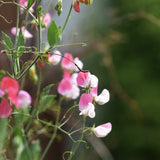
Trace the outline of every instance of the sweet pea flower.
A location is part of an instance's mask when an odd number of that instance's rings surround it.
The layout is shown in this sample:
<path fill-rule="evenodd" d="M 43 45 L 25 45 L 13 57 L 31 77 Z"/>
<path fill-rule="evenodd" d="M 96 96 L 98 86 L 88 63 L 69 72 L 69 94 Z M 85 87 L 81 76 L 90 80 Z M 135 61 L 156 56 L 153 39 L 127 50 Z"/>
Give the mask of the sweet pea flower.
<path fill-rule="evenodd" d="M 110 95 L 108 90 L 107 89 L 103 89 L 102 93 L 98 96 L 95 96 L 95 100 L 98 104 L 102 105 L 108 102 L 110 98 Z"/>
<path fill-rule="evenodd" d="M 65 53 L 63 59 L 62 57 L 62 61 L 61 64 L 62 68 L 67 70 L 72 71 L 73 67 L 73 56 L 69 53 Z"/>
<path fill-rule="evenodd" d="M 19 108 L 23 108 L 22 107 L 24 108 L 27 107 L 31 104 L 31 97 L 28 92 L 24 91 L 25 90 L 20 90 L 18 94 L 18 101 L 16 106 Z"/>
<path fill-rule="evenodd" d="M 61 53 L 57 50 L 56 49 L 52 55 L 49 55 L 48 61 L 53 65 L 57 65 L 61 60 Z"/>
<path fill-rule="evenodd" d="M 22 33 L 24 37 L 24 39 L 28 39 L 33 37 L 33 36 L 29 31 L 24 28 L 26 27 L 22 27 Z M 12 27 L 11 29 L 11 33 L 14 35 L 16 35 L 16 27 Z M 18 28 L 17 32 L 19 35 L 20 29 L 20 28 Z"/>
<path fill-rule="evenodd" d="M 92 88 L 97 86 L 98 84 L 98 78 L 94 75 L 93 75 L 89 72 L 79 72 L 78 76 L 77 77 L 77 82 L 78 86 L 80 86 L 86 88 Z"/>
<path fill-rule="evenodd" d="M 3 99 L 0 104 L 0 118 L 5 118 L 10 116 L 12 112 L 12 110 L 11 106 L 7 100 L 5 99 Z"/>
<path fill-rule="evenodd" d="M 73 68 L 72 69 L 74 72 L 78 72 L 80 68 L 82 70 L 83 67 L 83 64 L 81 60 L 80 61 L 78 57 L 74 58 L 74 59 L 73 61 L 75 64 L 73 64 Z M 77 64 L 75 65 L 75 64 Z M 76 66 L 76 65 L 78 65 Z M 77 67 L 77 66 L 79 66 Z M 78 68 L 79 67 L 79 68 Z"/>
<path fill-rule="evenodd" d="M 44 20 L 42 16 L 41 17 L 41 21 L 42 19 L 44 23 L 46 26 L 46 27 L 50 24 L 51 20 L 51 15 L 48 13 L 47 12 L 44 18 Z"/>
<path fill-rule="evenodd" d="M 92 105 L 93 97 L 91 94 L 83 93 L 80 98 L 79 105 L 79 110 L 81 111 L 80 114 L 81 115 L 89 116 L 90 118 L 94 118 L 95 116 L 95 108 L 93 104 Z"/>
<path fill-rule="evenodd" d="M 111 132 L 112 128 L 112 124 L 109 122 L 105 124 L 102 124 L 102 125 L 95 127 L 97 128 L 93 128 L 93 130 L 94 134 L 98 137 L 105 137 L 106 136 Z"/>
<path fill-rule="evenodd" d="M 68 98 L 76 99 L 79 95 L 80 93 L 80 91 L 76 84 L 74 82 L 74 78 L 73 80 L 70 74 L 68 71 L 64 71 L 64 76 L 62 80 L 60 82 L 58 86 L 58 93 Z"/>
<path fill-rule="evenodd" d="M 17 102 L 17 95 L 19 90 L 19 86 L 18 82 L 14 79 L 9 77 L 3 77 L 1 81 L 0 86 L 1 93 L 5 92 L 4 93 L 4 94 L 7 93 L 8 97 L 12 102 L 14 104 L 18 103 Z"/>
<path fill-rule="evenodd" d="M 80 11 L 80 2 L 78 0 L 74 0 L 73 3 L 73 9 L 77 12 L 79 13 Z"/>

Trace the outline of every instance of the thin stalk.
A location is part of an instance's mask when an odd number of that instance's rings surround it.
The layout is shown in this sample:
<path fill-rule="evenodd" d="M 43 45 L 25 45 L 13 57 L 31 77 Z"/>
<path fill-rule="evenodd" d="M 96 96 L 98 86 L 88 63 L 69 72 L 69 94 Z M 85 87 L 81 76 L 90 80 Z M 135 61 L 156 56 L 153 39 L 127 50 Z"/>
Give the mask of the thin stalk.
<path fill-rule="evenodd" d="M 47 6 L 46 10 L 44 14 L 44 18 L 45 17 L 48 11 L 51 1 L 52 0 L 49 0 Z"/>
<path fill-rule="evenodd" d="M 81 136 L 77 143 L 76 144 L 72 146 L 72 149 L 68 158 L 68 160 L 71 160 L 78 148 L 80 144 L 80 143 L 83 139 L 84 135 L 83 136 L 83 131 L 85 127 L 85 115 L 83 118 L 83 123 Z"/>
<path fill-rule="evenodd" d="M 65 21 L 64 25 L 62 29 L 62 33 L 63 32 L 67 24 L 70 17 L 70 16 L 72 9 L 73 5 L 71 4 L 69 12 Z"/>
<path fill-rule="evenodd" d="M 40 159 L 41 160 L 43 160 L 48 151 L 56 136 L 57 132 L 57 129 L 59 128 L 55 128 L 51 138 L 44 151 Z M 60 100 L 59 108 L 56 119 L 55 125 L 58 126 L 60 116 L 61 108 L 60 106 L 61 102 Z"/>
<path fill-rule="evenodd" d="M 37 61 L 40 57 L 40 55 L 37 55 L 30 65 L 21 73 L 19 77 L 17 77 L 17 80 L 20 80 L 26 73 Z"/>

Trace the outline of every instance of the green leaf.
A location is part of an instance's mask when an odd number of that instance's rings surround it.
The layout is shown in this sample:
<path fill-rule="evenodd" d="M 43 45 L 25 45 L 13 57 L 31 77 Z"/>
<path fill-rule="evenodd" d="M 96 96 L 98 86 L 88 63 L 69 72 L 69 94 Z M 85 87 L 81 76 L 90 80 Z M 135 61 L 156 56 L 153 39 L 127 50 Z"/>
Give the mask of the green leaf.
<path fill-rule="evenodd" d="M 24 46 L 25 42 L 24 44 L 24 38 L 22 32 L 21 28 L 18 36 L 18 39 L 16 45 L 15 49 L 16 48 L 17 49 L 22 47 L 21 51 L 23 49 L 24 51 Z"/>
<path fill-rule="evenodd" d="M 35 1 L 36 0 L 29 0 L 28 2 L 27 9 L 28 9 L 32 6 Z"/>
<path fill-rule="evenodd" d="M 53 20 L 51 24 L 48 29 L 47 37 L 49 45 L 52 47 L 59 43 L 60 43 L 61 39 L 60 37 L 61 35 L 57 26 L 54 20 Z"/>
<path fill-rule="evenodd" d="M 50 91 L 51 87 L 55 84 L 50 84 L 44 88 L 43 89 L 42 93 L 43 91 L 43 95 L 48 95 Z"/>
<path fill-rule="evenodd" d="M 56 96 L 57 95 L 42 95 L 40 98 L 39 110 L 39 114 L 40 113 L 44 111 L 48 108 L 52 106 L 53 103 Z"/>
<path fill-rule="evenodd" d="M 2 33 L 4 39 L 5 49 L 7 50 L 12 49 L 13 44 L 9 36 L 3 32 Z"/>
<path fill-rule="evenodd" d="M 18 54 L 15 54 L 15 58 L 16 58 L 22 55 L 23 52 L 25 48 L 24 44 L 25 45 L 24 39 L 21 28 L 19 33 L 17 42 L 15 48 L 16 49 Z"/>

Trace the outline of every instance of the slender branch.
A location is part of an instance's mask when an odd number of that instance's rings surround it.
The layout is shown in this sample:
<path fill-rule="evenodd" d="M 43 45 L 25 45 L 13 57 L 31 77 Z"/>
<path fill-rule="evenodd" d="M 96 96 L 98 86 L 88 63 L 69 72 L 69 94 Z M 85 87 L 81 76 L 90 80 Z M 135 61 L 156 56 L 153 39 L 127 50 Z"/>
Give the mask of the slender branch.
<path fill-rule="evenodd" d="M 62 34 L 64 30 L 70 17 L 70 16 L 72 9 L 73 5 L 71 4 L 69 12 L 65 21 L 64 25 L 62 29 Z"/>

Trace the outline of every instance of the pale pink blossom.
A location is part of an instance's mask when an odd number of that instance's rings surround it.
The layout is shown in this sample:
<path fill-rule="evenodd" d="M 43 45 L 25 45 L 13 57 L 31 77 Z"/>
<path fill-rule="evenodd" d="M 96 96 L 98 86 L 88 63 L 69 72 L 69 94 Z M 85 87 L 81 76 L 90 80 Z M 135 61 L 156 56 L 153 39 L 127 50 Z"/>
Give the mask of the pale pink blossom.
<path fill-rule="evenodd" d="M 52 55 L 49 55 L 49 56 L 48 60 L 51 64 L 56 65 L 61 61 L 61 53 L 57 50 L 56 49 Z"/>
<path fill-rule="evenodd" d="M 44 18 L 44 22 L 46 26 L 46 27 L 50 24 L 51 20 L 51 15 L 48 13 L 47 12 Z M 43 18 L 44 17 L 41 17 L 41 21 Z"/>
<path fill-rule="evenodd" d="M 76 84 L 75 81 L 74 76 L 71 76 L 70 72 L 69 72 L 65 70 L 64 71 L 63 78 L 60 82 L 58 86 L 58 93 L 59 93 L 64 96 L 68 98 L 75 99 L 79 96 L 80 92 L 80 90 Z"/>
<path fill-rule="evenodd" d="M 94 75 L 90 74 L 90 72 L 79 72 L 78 76 L 77 77 L 77 82 L 78 86 L 80 86 L 86 88 L 92 88 L 97 86 L 98 84 L 98 78 Z"/>
<path fill-rule="evenodd" d="M 65 53 L 63 58 L 62 59 L 61 65 L 63 69 L 69 70 L 72 71 L 73 67 L 73 56 L 69 53 Z"/>
<path fill-rule="evenodd" d="M 18 94 L 18 101 L 16 106 L 19 108 L 21 108 L 28 107 L 31 103 L 31 97 L 28 92 L 24 91 L 25 90 L 20 90 Z"/>
<path fill-rule="evenodd" d="M 94 134 L 98 137 L 103 137 L 107 136 L 111 131 L 112 129 L 112 125 L 109 121 L 108 123 L 98 126 L 95 128 L 93 128 L 93 130 Z"/>
<path fill-rule="evenodd" d="M 10 116 L 12 112 L 12 110 L 11 106 L 7 100 L 5 99 L 3 99 L 0 104 L 0 118 L 5 118 Z"/>
<path fill-rule="evenodd" d="M 93 104 L 92 105 L 93 97 L 91 94 L 83 93 L 80 98 L 79 105 L 79 110 L 81 111 L 80 114 L 81 115 L 89 116 L 90 118 L 94 118 L 95 116 L 95 108 Z"/>
<path fill-rule="evenodd" d="M 22 33 L 24 37 L 24 39 L 32 38 L 33 36 L 29 31 L 24 28 L 26 27 L 22 27 Z M 14 35 L 16 35 L 16 27 L 12 27 L 11 29 L 11 33 Z M 18 28 L 17 32 L 19 35 L 20 29 L 20 28 Z"/>
<path fill-rule="evenodd" d="M 103 90 L 100 95 L 96 96 L 95 95 L 95 100 L 98 104 L 102 105 L 108 102 L 110 98 L 110 95 L 108 90 L 107 89 L 103 89 Z"/>
<path fill-rule="evenodd" d="M 72 69 L 75 72 L 81 71 L 79 70 L 80 69 L 82 70 L 83 67 L 83 64 L 82 61 L 78 57 L 74 58 L 73 62 L 76 63 L 74 64 Z M 75 64 L 77 64 L 75 65 Z M 76 66 L 76 65 L 78 65 Z M 78 67 L 77 67 L 78 66 Z"/>

